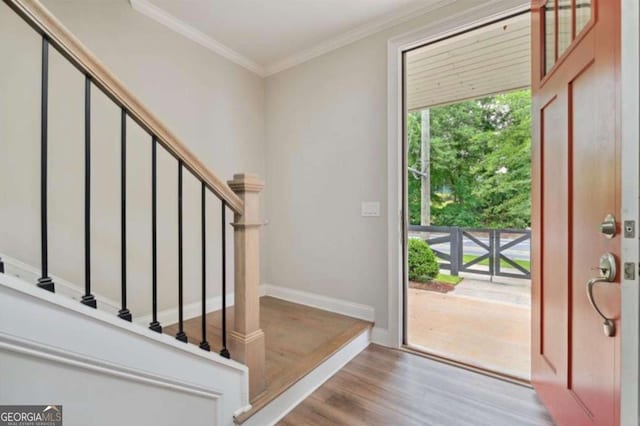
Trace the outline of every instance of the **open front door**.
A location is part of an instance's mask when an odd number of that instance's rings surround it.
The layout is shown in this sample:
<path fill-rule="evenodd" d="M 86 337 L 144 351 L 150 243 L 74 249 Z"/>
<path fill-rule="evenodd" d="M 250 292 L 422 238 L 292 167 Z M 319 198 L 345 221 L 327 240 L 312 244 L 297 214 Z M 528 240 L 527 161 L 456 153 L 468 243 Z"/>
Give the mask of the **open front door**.
<path fill-rule="evenodd" d="M 558 425 L 597 425 L 610 426 L 619 424 L 620 328 L 620 226 L 612 226 L 604 219 L 609 215 L 620 219 L 620 124 L 619 103 L 620 0 L 534 0 L 532 17 L 533 165 L 533 231 L 532 382 L 541 399 Z"/>

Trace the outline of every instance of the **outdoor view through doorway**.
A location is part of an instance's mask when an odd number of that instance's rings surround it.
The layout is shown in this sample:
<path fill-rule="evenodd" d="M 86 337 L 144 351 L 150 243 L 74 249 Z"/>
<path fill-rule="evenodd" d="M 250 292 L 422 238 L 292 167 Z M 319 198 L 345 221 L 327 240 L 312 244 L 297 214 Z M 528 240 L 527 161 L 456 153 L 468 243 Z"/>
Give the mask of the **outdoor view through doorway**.
<path fill-rule="evenodd" d="M 406 213 L 408 222 L 405 344 L 415 349 L 503 375 L 528 381 L 530 376 L 531 284 L 530 280 L 531 164 L 530 15 L 524 13 L 405 52 L 404 58 L 406 139 Z"/>

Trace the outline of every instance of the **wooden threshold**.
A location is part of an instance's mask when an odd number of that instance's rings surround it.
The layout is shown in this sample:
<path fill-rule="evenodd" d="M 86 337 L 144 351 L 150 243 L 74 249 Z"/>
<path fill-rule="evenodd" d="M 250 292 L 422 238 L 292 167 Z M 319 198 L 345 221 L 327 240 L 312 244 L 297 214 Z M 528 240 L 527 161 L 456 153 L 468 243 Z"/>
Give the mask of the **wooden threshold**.
<path fill-rule="evenodd" d="M 457 361 L 453 359 L 429 352 L 428 348 L 416 345 L 405 344 L 399 349 L 406 352 L 429 359 L 453 366 L 461 368 L 490 377 L 526 387 L 532 388 L 530 381 L 514 376 L 487 369 L 463 362 Z"/>

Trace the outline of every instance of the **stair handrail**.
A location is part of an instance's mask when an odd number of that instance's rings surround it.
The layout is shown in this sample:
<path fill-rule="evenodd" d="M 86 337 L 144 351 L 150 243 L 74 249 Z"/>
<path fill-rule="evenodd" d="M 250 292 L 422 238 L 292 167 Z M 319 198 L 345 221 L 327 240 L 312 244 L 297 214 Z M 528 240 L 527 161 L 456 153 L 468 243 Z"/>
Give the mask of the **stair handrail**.
<path fill-rule="evenodd" d="M 197 176 L 221 199 L 237 214 L 243 215 L 243 201 L 232 189 L 189 150 L 183 142 L 163 124 L 161 120 L 150 111 L 99 59 L 54 16 L 47 9 L 39 0 L 4 0 L 6 4 L 16 12 L 38 32 L 47 38 L 67 59 L 84 73 L 90 75 L 92 82 L 107 94 L 116 104 L 127 110 L 129 116 L 148 132 L 156 137 L 166 150 L 183 162 L 181 163 Z"/>

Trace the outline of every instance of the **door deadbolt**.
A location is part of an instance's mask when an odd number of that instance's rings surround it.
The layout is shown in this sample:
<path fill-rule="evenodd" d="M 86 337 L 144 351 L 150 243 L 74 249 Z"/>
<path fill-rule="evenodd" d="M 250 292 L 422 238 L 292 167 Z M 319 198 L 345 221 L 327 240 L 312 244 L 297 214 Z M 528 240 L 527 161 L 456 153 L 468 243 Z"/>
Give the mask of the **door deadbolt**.
<path fill-rule="evenodd" d="M 611 239 L 616 235 L 616 230 L 617 226 L 616 221 L 614 216 L 608 213 L 604 220 L 599 226 L 600 233 L 604 235 L 606 238 Z"/>

